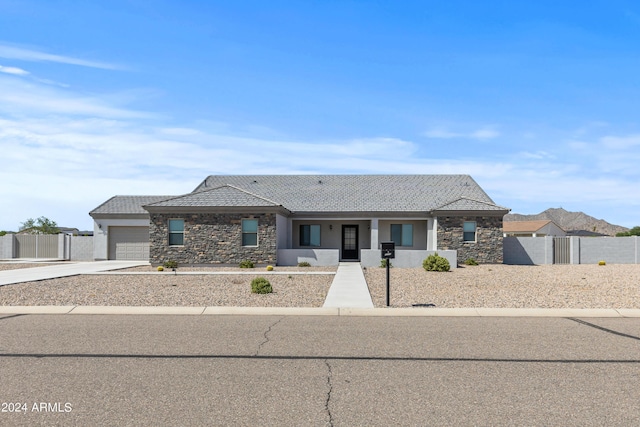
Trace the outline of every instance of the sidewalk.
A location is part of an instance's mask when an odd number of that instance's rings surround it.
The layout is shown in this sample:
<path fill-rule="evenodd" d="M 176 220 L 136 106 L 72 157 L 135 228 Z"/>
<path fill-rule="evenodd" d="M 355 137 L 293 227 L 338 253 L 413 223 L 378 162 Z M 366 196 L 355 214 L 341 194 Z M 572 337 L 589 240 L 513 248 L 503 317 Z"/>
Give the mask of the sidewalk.
<path fill-rule="evenodd" d="M 374 306 L 370 294 L 360 263 L 353 262 L 345 263 L 341 262 L 331 285 L 324 303 L 323 308 L 368 308 L 372 309 Z"/>
<path fill-rule="evenodd" d="M 186 315 L 234 315 L 251 316 L 255 315 L 266 316 L 342 316 L 365 317 L 539 317 L 572 318 L 640 318 L 640 309 L 550 309 L 470 308 L 337 308 L 267 307 L 194 307 L 100 306 L 0 306 L 0 316 L 31 315 Z"/>

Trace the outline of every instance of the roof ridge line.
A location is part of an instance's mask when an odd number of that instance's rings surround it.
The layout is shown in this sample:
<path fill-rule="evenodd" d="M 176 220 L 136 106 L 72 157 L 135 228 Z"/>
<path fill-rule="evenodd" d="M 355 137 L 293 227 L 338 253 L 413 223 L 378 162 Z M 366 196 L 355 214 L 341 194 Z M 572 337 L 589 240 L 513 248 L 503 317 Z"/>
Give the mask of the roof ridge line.
<path fill-rule="evenodd" d="M 221 188 L 226 186 L 227 187 L 233 188 L 240 191 L 250 195 L 266 201 L 274 204 L 278 206 L 282 206 L 284 207 L 282 204 L 275 201 L 259 195 L 251 192 L 239 187 L 229 184 L 224 184 L 224 185 L 217 187 L 216 188 L 216 189 Z"/>

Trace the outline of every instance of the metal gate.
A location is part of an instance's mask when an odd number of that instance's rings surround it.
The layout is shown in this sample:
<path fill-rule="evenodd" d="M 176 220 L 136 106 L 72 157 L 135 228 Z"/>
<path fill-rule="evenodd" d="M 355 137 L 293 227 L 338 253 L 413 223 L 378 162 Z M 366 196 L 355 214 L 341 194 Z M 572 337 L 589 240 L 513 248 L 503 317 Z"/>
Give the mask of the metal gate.
<path fill-rule="evenodd" d="M 553 237 L 553 264 L 570 264 L 570 237 Z"/>
<path fill-rule="evenodd" d="M 15 258 L 59 258 L 59 235 L 57 234 L 52 235 L 44 234 L 15 234 Z"/>

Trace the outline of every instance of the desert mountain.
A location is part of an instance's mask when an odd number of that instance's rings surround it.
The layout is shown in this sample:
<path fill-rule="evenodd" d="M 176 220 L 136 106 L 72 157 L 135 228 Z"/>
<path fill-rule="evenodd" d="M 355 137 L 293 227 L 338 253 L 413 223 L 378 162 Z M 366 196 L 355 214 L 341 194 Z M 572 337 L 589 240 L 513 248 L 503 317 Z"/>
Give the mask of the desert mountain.
<path fill-rule="evenodd" d="M 538 214 L 526 215 L 514 213 L 505 215 L 504 221 L 519 221 L 542 220 L 551 220 L 566 231 L 582 230 L 593 231 L 614 237 L 619 232 L 625 232 L 629 230 L 628 228 L 611 224 L 606 221 L 601 219 L 597 219 L 582 212 L 570 212 L 560 208 L 550 208 Z"/>

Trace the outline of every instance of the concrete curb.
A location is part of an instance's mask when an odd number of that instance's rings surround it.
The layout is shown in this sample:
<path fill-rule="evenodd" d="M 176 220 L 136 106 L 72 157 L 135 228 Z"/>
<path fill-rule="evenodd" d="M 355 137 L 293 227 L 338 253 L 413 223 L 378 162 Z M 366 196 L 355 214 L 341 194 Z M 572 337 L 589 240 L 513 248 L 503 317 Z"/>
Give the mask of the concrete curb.
<path fill-rule="evenodd" d="M 543 309 L 521 308 L 367 308 L 328 308 L 294 307 L 143 307 L 121 306 L 0 306 L 0 315 L 23 314 L 61 314 L 84 315 L 263 315 L 292 316 L 328 316 L 377 317 L 548 317 L 565 318 L 569 317 L 586 318 L 640 318 L 640 309 Z"/>
<path fill-rule="evenodd" d="M 246 271 L 178 271 L 174 272 L 170 271 L 156 272 L 148 272 L 122 271 L 114 270 L 112 271 L 100 271 L 83 273 L 83 275 L 119 275 L 123 276 L 128 275 L 178 276 L 195 275 L 249 275 L 253 276 L 258 275 L 284 275 L 336 275 L 336 272 L 322 271 L 311 271 L 307 272 L 301 271 L 291 271 L 287 272 L 279 271 L 266 271 L 262 270 Z"/>

